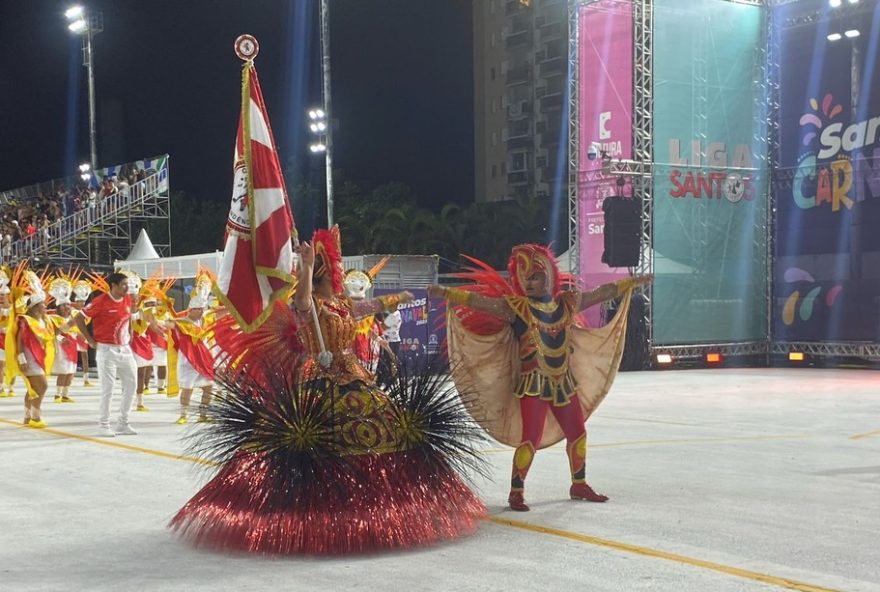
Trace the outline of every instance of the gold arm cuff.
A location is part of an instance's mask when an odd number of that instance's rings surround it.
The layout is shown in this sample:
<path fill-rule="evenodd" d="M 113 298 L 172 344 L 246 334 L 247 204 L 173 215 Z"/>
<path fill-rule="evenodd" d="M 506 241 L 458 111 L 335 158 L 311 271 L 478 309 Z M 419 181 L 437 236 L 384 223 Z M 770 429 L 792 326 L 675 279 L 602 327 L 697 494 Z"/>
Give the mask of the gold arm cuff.
<path fill-rule="evenodd" d="M 445 288 L 445 297 L 448 302 L 454 305 L 460 305 L 469 306 L 473 293 L 470 291 L 452 288 Z"/>
<path fill-rule="evenodd" d="M 397 310 L 401 302 L 401 298 L 400 294 L 389 294 L 387 295 L 382 295 L 377 298 L 384 312 L 393 312 Z"/>

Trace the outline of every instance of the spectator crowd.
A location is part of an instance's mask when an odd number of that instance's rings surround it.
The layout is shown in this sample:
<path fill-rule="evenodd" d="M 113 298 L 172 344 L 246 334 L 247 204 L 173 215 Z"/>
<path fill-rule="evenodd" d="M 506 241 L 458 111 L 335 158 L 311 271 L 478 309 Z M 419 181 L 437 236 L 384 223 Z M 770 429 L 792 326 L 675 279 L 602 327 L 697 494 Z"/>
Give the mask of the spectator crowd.
<path fill-rule="evenodd" d="M 33 187 L 19 190 L 0 192 L 0 254 L 3 260 L 8 260 L 12 253 L 12 244 L 16 241 L 32 237 L 38 241 L 49 240 L 52 225 L 79 212 L 92 211 L 105 199 L 118 192 L 124 197 L 128 196 L 129 188 L 147 177 L 147 172 L 132 166 L 120 174 L 103 177 L 99 185 L 89 184 L 67 184 L 60 182 L 51 190 L 38 190 Z"/>

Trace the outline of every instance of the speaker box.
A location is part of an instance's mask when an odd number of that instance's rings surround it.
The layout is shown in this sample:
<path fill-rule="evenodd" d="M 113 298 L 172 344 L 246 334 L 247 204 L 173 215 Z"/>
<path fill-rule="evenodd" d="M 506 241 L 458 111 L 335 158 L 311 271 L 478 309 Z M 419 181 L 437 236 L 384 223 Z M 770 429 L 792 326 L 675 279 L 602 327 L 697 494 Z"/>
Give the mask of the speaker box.
<path fill-rule="evenodd" d="M 641 201 L 636 199 L 621 197 L 608 197 L 603 201 L 604 221 L 604 250 L 601 261 L 610 267 L 634 267 L 639 264 L 641 235 Z"/>

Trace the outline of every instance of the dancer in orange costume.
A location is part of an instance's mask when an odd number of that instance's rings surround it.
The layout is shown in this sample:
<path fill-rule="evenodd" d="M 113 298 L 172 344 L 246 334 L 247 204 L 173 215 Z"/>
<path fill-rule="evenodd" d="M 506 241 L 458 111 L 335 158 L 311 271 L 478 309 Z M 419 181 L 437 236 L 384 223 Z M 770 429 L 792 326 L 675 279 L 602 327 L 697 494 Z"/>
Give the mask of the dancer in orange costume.
<path fill-rule="evenodd" d="M 70 299 L 73 287 L 72 279 L 62 273 L 49 282 L 49 294 L 54 298 L 55 310 L 49 317 L 56 332 L 57 345 L 55 359 L 52 370 L 56 377 L 57 392 L 54 399 L 56 403 L 73 403 L 74 399 L 69 396 L 69 389 L 72 383 L 76 371 L 80 348 L 88 345 L 75 325 L 74 315 L 79 313 L 73 311 Z"/>
<path fill-rule="evenodd" d="M 27 388 L 25 399 L 25 410 L 24 425 L 33 428 L 46 428 L 46 423 L 42 420 L 41 411 L 42 402 L 48 387 L 47 377 L 51 371 L 55 353 L 55 333 L 53 325 L 46 315 L 46 295 L 40 278 L 32 271 L 26 270 L 26 264 L 20 264 L 13 278 L 13 309 L 14 319 L 11 331 L 7 331 L 5 347 L 9 355 L 7 362 L 8 370 L 12 375 L 19 374 L 24 378 Z"/>

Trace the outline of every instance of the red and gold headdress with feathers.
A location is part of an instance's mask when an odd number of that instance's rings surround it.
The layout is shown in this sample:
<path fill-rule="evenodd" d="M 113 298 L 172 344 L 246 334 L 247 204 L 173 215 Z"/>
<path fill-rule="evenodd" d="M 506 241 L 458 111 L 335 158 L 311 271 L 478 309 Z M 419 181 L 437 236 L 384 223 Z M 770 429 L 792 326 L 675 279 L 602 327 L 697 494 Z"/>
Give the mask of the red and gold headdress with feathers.
<path fill-rule="evenodd" d="M 340 232 L 338 225 L 334 225 L 330 230 L 320 229 L 315 231 L 312 240 L 315 256 L 315 267 L 313 272 L 314 278 L 320 278 L 329 273 L 334 294 L 341 294 L 343 290 L 343 275 Z"/>

